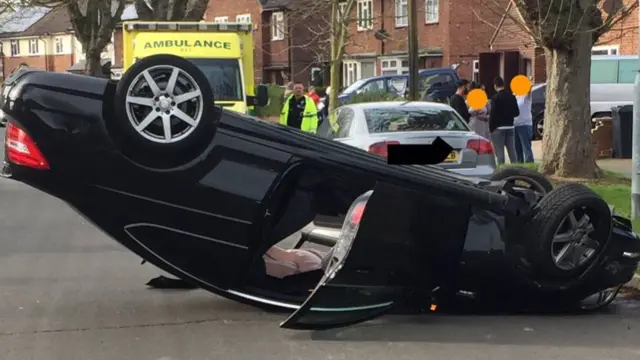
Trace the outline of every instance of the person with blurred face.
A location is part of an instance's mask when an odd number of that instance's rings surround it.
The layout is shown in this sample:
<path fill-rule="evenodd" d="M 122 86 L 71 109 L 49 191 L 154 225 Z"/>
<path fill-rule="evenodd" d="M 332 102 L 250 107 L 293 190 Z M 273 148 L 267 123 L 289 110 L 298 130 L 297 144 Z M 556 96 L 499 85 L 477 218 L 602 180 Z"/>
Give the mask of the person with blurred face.
<path fill-rule="evenodd" d="M 314 134 L 317 132 L 318 122 L 318 111 L 314 100 L 308 96 L 304 94 L 304 86 L 300 83 L 296 83 L 293 88 L 293 94 L 286 99 L 280 115 L 280 124 L 283 125 L 296 128 L 305 132 Z"/>
<path fill-rule="evenodd" d="M 318 106 L 320 102 L 320 98 L 318 94 L 316 93 L 315 88 L 314 86 L 309 86 L 307 96 L 314 100 L 314 103 Z"/>

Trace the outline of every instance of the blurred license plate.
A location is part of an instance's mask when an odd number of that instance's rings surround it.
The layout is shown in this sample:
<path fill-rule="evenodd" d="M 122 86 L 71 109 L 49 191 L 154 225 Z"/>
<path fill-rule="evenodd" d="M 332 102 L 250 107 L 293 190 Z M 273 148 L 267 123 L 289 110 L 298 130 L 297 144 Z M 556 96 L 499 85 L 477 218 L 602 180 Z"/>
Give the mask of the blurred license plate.
<path fill-rule="evenodd" d="M 449 156 L 443 161 L 446 162 L 457 162 L 458 160 L 458 152 L 456 151 L 454 151 L 449 154 Z"/>

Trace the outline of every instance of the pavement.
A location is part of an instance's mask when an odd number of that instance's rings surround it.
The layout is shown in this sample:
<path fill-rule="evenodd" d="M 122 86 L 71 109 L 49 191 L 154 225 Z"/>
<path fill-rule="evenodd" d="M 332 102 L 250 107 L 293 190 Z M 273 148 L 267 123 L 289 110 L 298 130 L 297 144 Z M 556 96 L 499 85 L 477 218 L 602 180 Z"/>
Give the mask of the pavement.
<path fill-rule="evenodd" d="M 632 176 L 632 163 L 631 159 L 610 159 L 606 158 L 597 160 L 597 164 L 601 169 L 609 171 L 631 178 Z M 542 158 L 543 153 L 542 148 L 542 140 L 532 142 L 532 148 L 534 156 L 534 159 L 538 160 Z"/>
<path fill-rule="evenodd" d="M 483 315 L 453 316 L 449 315 L 389 316 L 362 325 L 334 331 L 316 332 L 299 332 L 280 330 L 278 325 L 287 315 L 267 313 L 217 297 L 203 291 L 156 291 L 145 288 L 144 283 L 160 273 L 153 266 L 140 264 L 140 259 L 107 237 L 58 200 L 15 182 L 0 178 L 0 360 L 223 360 L 290 360 L 341 359 L 398 360 L 410 359 L 467 360 L 536 360 L 540 359 L 585 360 L 636 360 L 640 358 L 640 303 L 630 300 L 618 300 L 608 313 L 586 316 L 493 316 Z"/>

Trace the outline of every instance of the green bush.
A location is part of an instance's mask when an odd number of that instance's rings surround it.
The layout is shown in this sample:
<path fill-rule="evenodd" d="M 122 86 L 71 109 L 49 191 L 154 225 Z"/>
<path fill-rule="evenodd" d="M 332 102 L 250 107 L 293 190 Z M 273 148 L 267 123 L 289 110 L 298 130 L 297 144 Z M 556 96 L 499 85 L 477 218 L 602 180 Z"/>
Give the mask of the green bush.
<path fill-rule="evenodd" d="M 359 94 L 356 94 L 349 99 L 345 104 L 351 104 L 371 102 L 392 101 L 401 101 L 405 98 L 383 91 L 367 91 Z"/>
<path fill-rule="evenodd" d="M 266 85 L 268 90 L 269 102 L 266 106 L 262 107 L 256 107 L 255 112 L 256 116 L 260 117 L 279 116 L 282 107 L 284 102 L 284 87 L 277 85 L 270 84 Z"/>

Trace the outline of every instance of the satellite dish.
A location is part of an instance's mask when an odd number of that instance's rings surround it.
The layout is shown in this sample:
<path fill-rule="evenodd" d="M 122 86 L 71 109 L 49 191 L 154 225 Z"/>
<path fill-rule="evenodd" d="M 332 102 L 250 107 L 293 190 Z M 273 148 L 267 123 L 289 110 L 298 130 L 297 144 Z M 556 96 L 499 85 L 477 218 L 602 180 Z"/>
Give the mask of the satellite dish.
<path fill-rule="evenodd" d="M 386 40 L 389 38 L 389 34 L 383 29 L 378 29 L 380 30 L 376 30 L 374 34 L 375 38 L 380 41 Z"/>
<path fill-rule="evenodd" d="M 266 6 L 269 0 L 257 0 L 257 1 L 262 7 Z"/>

